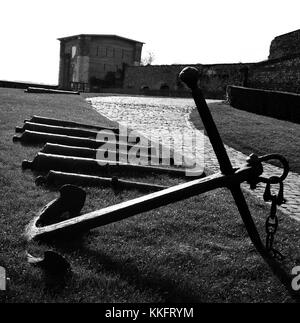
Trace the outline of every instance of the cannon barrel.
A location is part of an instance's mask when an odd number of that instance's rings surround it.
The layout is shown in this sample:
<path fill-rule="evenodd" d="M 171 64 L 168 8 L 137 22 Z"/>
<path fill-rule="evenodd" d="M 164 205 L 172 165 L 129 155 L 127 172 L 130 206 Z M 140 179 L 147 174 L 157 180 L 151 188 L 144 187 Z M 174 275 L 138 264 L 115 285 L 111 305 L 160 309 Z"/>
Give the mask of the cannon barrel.
<path fill-rule="evenodd" d="M 175 176 L 184 177 L 186 176 L 186 170 L 182 169 L 148 166 L 125 163 L 115 161 L 114 163 L 107 160 L 103 160 L 68 156 L 54 155 L 50 154 L 38 153 L 33 161 L 24 160 L 22 163 L 22 169 L 29 169 L 39 171 L 47 171 L 52 170 L 70 172 L 82 172 L 88 174 L 109 173 L 112 171 L 120 171 L 126 174 L 126 172 L 131 171 L 135 172 L 138 171 L 146 173 L 161 174 L 167 174 Z M 200 177 L 205 175 L 203 173 L 197 176 Z"/>
<path fill-rule="evenodd" d="M 48 143 L 42 148 L 41 152 L 48 154 L 52 154 L 59 155 L 79 157 L 97 159 L 97 154 L 101 153 L 101 154 L 106 157 L 108 153 L 112 157 L 114 153 L 117 161 L 127 160 L 131 156 L 130 152 L 115 151 L 98 148 L 99 149 L 95 149 L 80 147 L 63 145 Z M 166 158 L 152 154 L 140 154 L 136 157 L 141 157 L 145 160 L 151 161 L 151 164 L 157 164 L 174 165 L 174 157 Z"/>
<path fill-rule="evenodd" d="M 35 115 L 30 118 L 30 120 L 25 120 L 25 122 L 28 121 L 37 123 L 41 124 L 45 124 L 57 126 L 61 126 L 77 128 L 83 128 L 97 130 L 110 130 L 114 132 L 119 132 L 119 128 L 115 127 L 111 127 L 103 125 L 93 125 L 76 122 L 58 119 L 45 117 Z"/>
<path fill-rule="evenodd" d="M 28 87 L 24 92 L 30 93 L 49 94 L 71 94 L 80 95 L 80 92 L 76 91 L 70 91 L 62 90 L 52 89 L 36 87 Z"/>
<path fill-rule="evenodd" d="M 50 170 L 46 176 L 41 176 L 37 177 L 36 182 L 37 185 L 44 184 L 53 185 L 70 184 L 74 184 L 84 186 L 98 186 L 111 187 L 115 189 L 134 189 L 146 191 L 157 191 L 168 188 L 166 186 L 148 183 L 139 182 L 124 180 L 120 179 L 116 177 L 109 178 L 89 175 L 84 174 L 70 173 L 56 171 Z"/>
<path fill-rule="evenodd" d="M 96 139 L 100 134 L 102 138 L 107 136 L 108 138 L 113 137 L 118 140 L 123 140 L 127 141 L 128 136 L 120 136 L 119 133 L 116 133 L 108 129 L 96 130 L 90 130 L 71 127 L 59 126 L 42 124 L 33 122 L 26 121 L 22 127 L 16 127 L 16 132 L 19 133 L 23 132 L 26 130 L 37 132 L 50 133 L 54 134 L 58 134 L 70 136 L 87 138 L 91 138 Z"/>
<path fill-rule="evenodd" d="M 14 142 L 20 142 L 30 144 L 38 144 L 53 143 L 72 146 L 83 147 L 97 149 L 101 146 L 105 144 L 105 148 L 112 150 L 116 150 L 121 149 L 126 151 L 134 146 L 144 151 L 148 151 L 148 153 L 155 152 L 155 148 L 150 146 L 149 147 L 138 145 L 138 144 L 109 141 L 78 137 L 55 134 L 25 130 L 21 136 L 14 136 L 13 139 Z"/>

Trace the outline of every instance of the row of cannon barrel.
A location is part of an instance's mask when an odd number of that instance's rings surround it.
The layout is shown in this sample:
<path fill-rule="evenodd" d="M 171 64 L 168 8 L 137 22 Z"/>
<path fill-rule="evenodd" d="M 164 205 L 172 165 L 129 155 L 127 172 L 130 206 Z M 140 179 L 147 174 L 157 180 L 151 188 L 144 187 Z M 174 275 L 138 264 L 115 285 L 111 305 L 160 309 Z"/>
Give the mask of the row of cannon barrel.
<path fill-rule="evenodd" d="M 168 157 L 164 157 L 161 152 L 159 146 L 150 144 L 146 146 L 140 144 L 141 138 L 137 136 L 133 142 L 129 140 L 127 135 L 120 132 L 119 128 L 103 126 L 97 126 L 38 116 L 34 116 L 29 120 L 25 120 L 22 127 L 16 127 L 17 134 L 13 138 L 13 142 L 20 142 L 25 145 L 44 145 L 31 162 L 25 159 L 22 163 L 22 168 L 47 174 L 36 178 L 36 185 L 51 185 L 74 184 L 85 186 L 109 186 L 115 189 L 131 188 L 149 191 L 165 190 L 166 186 L 148 183 L 119 179 L 120 176 L 134 176 L 138 174 L 166 174 L 177 177 L 186 177 L 185 168 L 179 167 L 167 167 L 163 165 L 174 165 L 174 153 L 170 152 Z M 149 163 L 145 165 L 132 162 L 137 157 Z M 129 151 L 134 147 L 135 155 Z M 101 137 L 99 140 L 99 132 L 101 132 Z"/>
<path fill-rule="evenodd" d="M 46 94 L 73 94 L 78 95 L 81 93 L 77 91 L 61 90 L 56 89 L 52 88 L 48 88 L 34 87 L 29 87 L 23 92 L 29 93 Z"/>

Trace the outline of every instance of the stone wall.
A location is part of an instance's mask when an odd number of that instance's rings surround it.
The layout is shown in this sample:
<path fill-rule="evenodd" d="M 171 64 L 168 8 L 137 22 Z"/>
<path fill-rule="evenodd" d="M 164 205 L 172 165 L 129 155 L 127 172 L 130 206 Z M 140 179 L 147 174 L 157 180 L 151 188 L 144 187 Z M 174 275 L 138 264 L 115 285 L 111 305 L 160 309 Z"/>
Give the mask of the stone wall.
<path fill-rule="evenodd" d="M 146 90 L 150 93 L 164 93 L 168 91 L 176 96 L 186 96 L 185 93 L 189 90 L 179 81 L 178 76 L 179 72 L 186 66 L 195 66 L 200 72 L 200 79 L 199 84 L 206 98 L 218 98 L 222 99 L 226 97 L 226 89 L 227 85 L 244 86 L 260 89 L 282 91 L 300 93 L 300 54 L 295 54 L 281 58 L 269 60 L 257 63 L 247 64 L 226 64 L 204 65 L 200 64 L 194 65 L 152 65 L 135 67 L 131 66 L 126 68 L 123 86 L 123 90 L 129 93 L 138 93 L 143 94 Z"/>
<path fill-rule="evenodd" d="M 250 69 L 249 67 L 247 82 L 243 85 L 253 88 L 269 90 L 285 91 L 289 92 L 300 93 L 300 55 L 293 55 L 293 56 L 277 59 L 267 61 L 251 65 Z"/>
<path fill-rule="evenodd" d="M 195 66 L 200 72 L 200 77 L 199 84 L 206 98 L 225 98 L 226 92 L 226 87 L 231 84 L 240 85 L 244 85 L 245 75 L 244 69 L 245 65 L 243 64 L 226 64 L 204 65 L 200 64 L 194 65 L 188 64 L 190 65 L 152 65 L 135 67 L 131 66 L 126 68 L 123 86 L 124 90 L 140 92 L 138 91 L 160 91 L 165 92 L 167 91 L 181 93 L 183 97 L 185 92 L 189 91 L 179 79 L 178 75 L 183 68 L 187 66 Z"/>
<path fill-rule="evenodd" d="M 297 30 L 292 32 L 275 37 L 271 43 L 270 50 L 269 59 L 273 59 L 280 58 L 291 55 L 300 53 L 300 30 Z"/>
<path fill-rule="evenodd" d="M 265 61 L 257 63 L 241 64 L 222 64 L 206 65 L 198 64 L 193 66 L 198 68 L 200 72 L 200 86 L 203 91 L 206 98 L 225 98 L 226 88 L 228 85 L 245 86 L 258 89 L 284 91 L 291 92 L 300 93 L 300 30 L 297 30 L 277 37 L 271 42 L 269 59 Z M 148 65 L 150 66 L 128 67 L 125 72 L 125 76 L 123 86 L 124 91 L 136 91 L 136 92 L 148 90 L 150 92 L 170 90 L 168 93 L 183 94 L 188 91 L 182 83 L 178 80 L 178 74 L 186 65 Z"/>
<path fill-rule="evenodd" d="M 238 86 L 242 86 L 245 84 L 246 70 L 245 68 L 251 66 L 251 64 L 244 64 L 239 63 L 235 64 L 223 64 L 207 65 L 203 65 L 200 78 L 200 86 L 204 93 L 207 98 L 218 98 L 222 99 L 226 98 L 226 90 L 227 86 L 233 84 Z"/>

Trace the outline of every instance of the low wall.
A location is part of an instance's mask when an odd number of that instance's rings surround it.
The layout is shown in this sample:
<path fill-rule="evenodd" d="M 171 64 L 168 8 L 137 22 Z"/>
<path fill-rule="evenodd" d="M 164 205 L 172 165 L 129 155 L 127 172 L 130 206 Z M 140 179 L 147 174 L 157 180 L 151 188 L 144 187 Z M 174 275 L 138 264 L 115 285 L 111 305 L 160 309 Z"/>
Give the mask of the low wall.
<path fill-rule="evenodd" d="M 101 93 L 114 94 L 135 95 L 151 96 L 170 97 L 178 97 L 182 98 L 191 97 L 191 91 L 189 90 L 178 91 L 174 90 L 158 90 L 142 89 L 138 89 L 130 88 L 132 89 L 120 88 L 103 88 L 98 91 L 92 93 Z"/>
<path fill-rule="evenodd" d="M 227 97 L 229 102 L 232 107 L 250 112 L 275 118 L 289 121 L 297 123 L 300 123 L 300 95 L 298 94 L 284 92 L 272 91 L 256 89 L 234 86 L 227 86 Z"/>
<path fill-rule="evenodd" d="M 51 89 L 56 89 L 59 87 L 56 85 L 52 85 L 40 84 L 32 83 L 20 82 L 10 81 L 0 80 L 0 87 L 9 88 L 13 88 L 26 89 L 29 87 L 37 87 Z"/>

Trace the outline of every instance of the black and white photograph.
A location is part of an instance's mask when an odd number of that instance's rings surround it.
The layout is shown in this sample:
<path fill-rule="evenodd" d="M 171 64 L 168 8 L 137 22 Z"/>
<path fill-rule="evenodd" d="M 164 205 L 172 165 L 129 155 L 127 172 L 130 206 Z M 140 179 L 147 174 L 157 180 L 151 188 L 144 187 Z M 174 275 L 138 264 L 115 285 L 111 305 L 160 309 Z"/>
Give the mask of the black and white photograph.
<path fill-rule="evenodd" d="M 4 0 L 1 4 L 0 34 L 1 38 L 0 61 L 0 304 L 8 304 L 96 304 L 97 319 L 105 321 L 118 320 L 142 321 L 162 319 L 182 321 L 202 320 L 201 310 L 205 304 L 298 304 L 300 300 L 300 1 L 239 0 L 164 0 L 160 1 L 130 0 L 51 0 Z"/>

